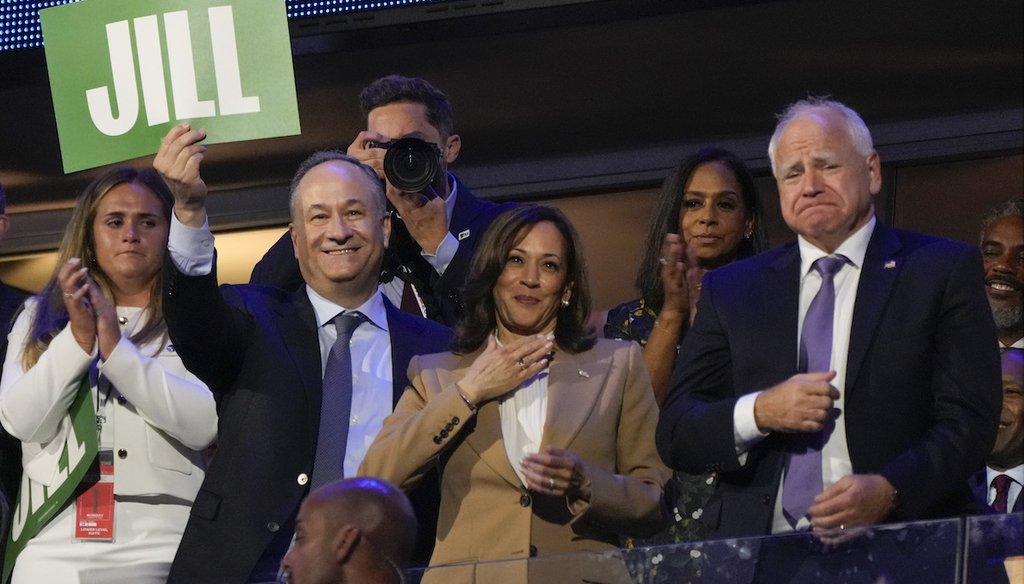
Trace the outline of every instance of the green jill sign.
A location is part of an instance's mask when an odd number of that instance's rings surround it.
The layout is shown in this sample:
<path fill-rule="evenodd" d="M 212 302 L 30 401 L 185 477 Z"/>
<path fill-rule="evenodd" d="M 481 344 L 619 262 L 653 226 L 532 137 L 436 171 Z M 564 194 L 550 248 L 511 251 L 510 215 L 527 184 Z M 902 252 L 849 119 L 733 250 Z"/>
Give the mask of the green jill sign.
<path fill-rule="evenodd" d="M 225 142 L 299 134 L 300 130 L 284 0 L 85 0 L 40 11 L 48 70 L 64 169 L 67 173 L 155 153 L 162 136 L 177 122 L 185 121 L 207 130 L 209 143 Z"/>

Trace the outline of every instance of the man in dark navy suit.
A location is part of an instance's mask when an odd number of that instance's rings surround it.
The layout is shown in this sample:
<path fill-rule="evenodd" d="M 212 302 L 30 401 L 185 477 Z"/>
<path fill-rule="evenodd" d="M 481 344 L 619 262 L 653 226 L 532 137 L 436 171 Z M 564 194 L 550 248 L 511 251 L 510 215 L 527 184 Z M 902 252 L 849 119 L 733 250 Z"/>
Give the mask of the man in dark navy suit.
<path fill-rule="evenodd" d="M 461 137 L 455 133 L 452 106 L 446 95 L 423 79 L 391 75 L 375 81 L 361 91 L 359 103 L 367 126 L 348 147 L 348 154 L 368 165 L 384 180 L 383 162 L 386 152 L 379 144 L 407 137 L 417 138 L 437 146 L 439 170 L 432 185 L 423 192 L 405 192 L 387 182 L 386 194 L 394 212 L 392 235 L 381 278 L 385 295 L 405 311 L 424 316 L 453 327 L 464 311 L 460 290 L 480 238 L 496 216 L 514 204 L 497 204 L 476 198 L 468 187 L 446 169 L 459 155 L 462 146 Z M 293 290 L 303 283 L 292 252 L 291 240 L 286 233 L 267 253 L 254 269 L 251 282 Z"/>
<path fill-rule="evenodd" d="M 306 286 L 294 291 L 253 285 L 217 287 L 212 235 L 206 222 L 206 187 L 199 174 L 205 132 L 182 124 L 171 130 L 162 143 L 154 164 L 174 191 L 175 202 L 164 281 L 164 310 L 172 341 L 186 366 L 208 384 L 218 398 L 219 432 L 217 451 L 198 495 L 168 580 L 173 583 L 273 582 L 292 536 L 299 505 L 317 479 L 325 457 L 337 476 L 353 476 L 371 442 L 409 382 L 405 373 L 412 355 L 444 351 L 450 339 L 450 331 L 434 322 L 399 311 L 382 295 L 377 279 L 391 230 L 383 186 L 371 169 L 341 152 L 318 152 L 304 162 L 292 180 L 290 238 Z M 336 415 L 335 400 L 340 387 L 350 387 L 349 413 Z M 337 376 L 337 351 L 348 352 L 346 374 Z M 343 444 L 327 457 L 324 446 L 340 438 Z M 432 521 L 419 538 L 433 541 Z M 346 319 L 357 322 L 351 332 L 342 333 Z M 336 433 L 324 423 L 339 424 Z"/>
<path fill-rule="evenodd" d="M 778 185 L 782 214 L 798 241 L 706 274 L 694 323 L 684 340 L 671 391 L 663 407 L 657 434 L 658 450 L 668 465 L 687 472 L 719 472 L 719 484 L 702 517 L 716 538 L 807 530 L 838 530 L 884 522 L 954 516 L 973 504 L 966 478 L 980 466 L 993 445 L 999 412 L 999 368 L 995 326 L 985 298 L 980 254 L 976 248 L 956 242 L 885 227 L 875 217 L 873 202 L 881 187 L 881 165 L 865 123 L 852 109 L 832 100 L 813 98 L 793 104 L 780 118 L 768 150 Z"/>
<path fill-rule="evenodd" d="M 974 474 L 969 481 L 979 503 L 991 511 L 999 513 L 1024 511 L 1024 438 L 1024 349 L 1014 348 L 1004 348 L 1001 355 L 1003 402 L 995 444 L 986 461 L 986 468 Z"/>

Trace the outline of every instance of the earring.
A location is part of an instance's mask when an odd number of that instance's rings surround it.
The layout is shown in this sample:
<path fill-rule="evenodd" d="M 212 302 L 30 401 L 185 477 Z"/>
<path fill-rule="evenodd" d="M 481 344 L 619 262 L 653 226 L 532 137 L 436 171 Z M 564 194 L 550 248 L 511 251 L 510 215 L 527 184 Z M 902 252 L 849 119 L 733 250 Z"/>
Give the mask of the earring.
<path fill-rule="evenodd" d="M 561 306 L 564 308 L 566 308 L 569 306 L 570 302 L 570 300 L 566 298 L 563 298 L 561 302 Z"/>

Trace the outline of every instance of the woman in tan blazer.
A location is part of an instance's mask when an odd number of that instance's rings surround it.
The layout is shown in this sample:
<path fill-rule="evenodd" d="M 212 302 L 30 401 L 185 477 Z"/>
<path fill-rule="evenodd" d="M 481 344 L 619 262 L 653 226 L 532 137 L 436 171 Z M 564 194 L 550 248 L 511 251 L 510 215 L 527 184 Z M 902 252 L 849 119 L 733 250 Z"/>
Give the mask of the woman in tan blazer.
<path fill-rule="evenodd" d="M 641 536 L 657 531 L 666 520 L 661 489 L 670 476 L 655 451 L 653 433 L 658 411 L 640 352 L 636 344 L 596 339 L 586 325 L 590 304 L 585 269 L 576 231 L 559 210 L 538 206 L 519 206 L 500 215 L 488 231 L 476 255 L 465 288 L 467 313 L 457 329 L 454 352 L 418 357 L 409 364 L 412 387 L 408 388 L 367 454 L 359 473 L 385 478 L 408 489 L 436 463 L 441 469 L 441 504 L 435 548 L 430 566 L 614 549 L 623 535 Z M 525 562 L 516 567 L 480 565 L 434 571 L 439 581 L 513 581 L 525 575 Z"/>

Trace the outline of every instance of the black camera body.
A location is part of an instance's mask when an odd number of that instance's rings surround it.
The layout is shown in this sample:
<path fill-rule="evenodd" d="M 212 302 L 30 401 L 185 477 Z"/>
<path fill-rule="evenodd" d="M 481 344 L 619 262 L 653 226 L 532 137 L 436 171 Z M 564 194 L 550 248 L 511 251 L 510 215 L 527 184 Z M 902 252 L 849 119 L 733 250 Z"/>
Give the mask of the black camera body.
<path fill-rule="evenodd" d="M 408 137 L 386 142 L 369 142 L 368 147 L 383 148 L 387 150 L 383 165 L 384 173 L 389 183 L 400 190 L 406 192 L 422 192 L 433 183 L 441 167 L 440 160 L 441 153 L 438 146 L 420 139 L 412 137 Z"/>

